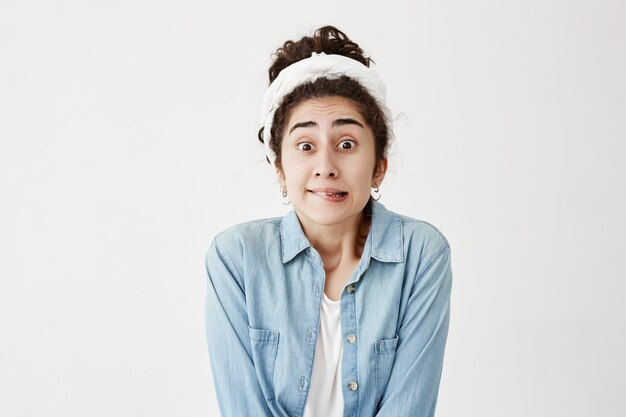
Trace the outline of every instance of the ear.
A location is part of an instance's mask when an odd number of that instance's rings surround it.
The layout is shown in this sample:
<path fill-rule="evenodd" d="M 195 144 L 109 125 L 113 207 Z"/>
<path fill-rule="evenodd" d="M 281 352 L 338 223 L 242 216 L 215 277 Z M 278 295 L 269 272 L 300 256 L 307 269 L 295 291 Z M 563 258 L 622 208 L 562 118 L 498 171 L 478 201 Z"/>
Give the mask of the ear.
<path fill-rule="evenodd" d="M 384 157 L 378 164 L 375 171 L 374 175 L 372 179 L 372 187 L 376 185 L 380 186 L 382 183 L 384 179 L 388 166 L 388 159 Z"/>

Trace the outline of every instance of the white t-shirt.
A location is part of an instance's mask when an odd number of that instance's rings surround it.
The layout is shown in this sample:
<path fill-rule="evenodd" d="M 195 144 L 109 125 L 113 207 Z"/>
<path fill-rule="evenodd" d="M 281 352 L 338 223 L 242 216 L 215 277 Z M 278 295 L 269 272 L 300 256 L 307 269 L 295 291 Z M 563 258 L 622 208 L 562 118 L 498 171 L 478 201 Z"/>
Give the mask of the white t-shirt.
<path fill-rule="evenodd" d="M 344 412 L 344 403 L 341 376 L 342 340 L 340 314 L 340 301 L 333 301 L 324 293 L 321 305 L 320 318 L 320 327 L 317 338 L 315 355 L 310 386 L 303 417 L 342 417 Z"/>

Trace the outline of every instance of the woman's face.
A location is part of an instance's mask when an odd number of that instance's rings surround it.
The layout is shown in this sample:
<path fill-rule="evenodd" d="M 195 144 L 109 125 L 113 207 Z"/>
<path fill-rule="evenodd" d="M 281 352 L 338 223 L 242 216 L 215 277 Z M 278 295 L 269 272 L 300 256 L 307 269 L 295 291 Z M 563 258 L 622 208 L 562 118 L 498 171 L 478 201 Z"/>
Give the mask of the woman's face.
<path fill-rule="evenodd" d="M 315 226 L 349 225 L 357 220 L 369 199 L 371 187 L 382 182 L 387 166 L 387 159 L 381 163 L 377 174 L 373 177 L 375 164 L 375 140 L 371 130 L 354 104 L 348 98 L 334 97 L 306 100 L 295 107 L 286 123 L 281 148 L 282 171 L 278 172 L 280 184 L 287 187 L 289 199 L 305 228 Z"/>

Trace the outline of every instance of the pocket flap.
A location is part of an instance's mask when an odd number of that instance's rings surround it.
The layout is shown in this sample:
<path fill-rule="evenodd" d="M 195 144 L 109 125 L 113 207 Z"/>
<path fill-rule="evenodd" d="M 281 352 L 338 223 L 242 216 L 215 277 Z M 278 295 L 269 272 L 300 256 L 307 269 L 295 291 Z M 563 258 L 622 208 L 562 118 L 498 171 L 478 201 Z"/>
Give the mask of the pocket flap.
<path fill-rule="evenodd" d="M 375 353 L 380 354 L 395 353 L 399 337 L 397 335 L 393 338 L 389 339 L 381 339 L 376 341 L 375 346 Z"/>
<path fill-rule="evenodd" d="M 248 327 L 250 340 L 254 342 L 266 343 L 277 344 L 279 339 L 279 332 L 271 330 L 261 329 L 256 329 L 249 326 Z"/>

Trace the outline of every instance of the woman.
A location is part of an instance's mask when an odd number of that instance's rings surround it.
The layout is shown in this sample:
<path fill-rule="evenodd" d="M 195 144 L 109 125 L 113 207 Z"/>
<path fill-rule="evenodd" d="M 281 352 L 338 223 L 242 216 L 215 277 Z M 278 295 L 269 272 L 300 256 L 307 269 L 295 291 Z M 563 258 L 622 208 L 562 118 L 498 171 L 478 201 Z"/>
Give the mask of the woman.
<path fill-rule="evenodd" d="M 263 113 L 267 120 L 258 135 L 278 176 L 283 197 L 294 207 L 285 217 L 253 221 L 234 226 L 215 237 L 205 259 L 208 276 L 206 311 L 207 337 L 215 387 L 222 416 L 298 416 L 311 417 L 358 416 L 434 416 L 449 321 L 451 281 L 450 248 L 446 238 L 430 224 L 391 212 L 370 196 L 377 193 L 386 173 L 391 123 L 383 85 L 360 47 L 335 27 L 326 26 L 296 42 L 288 41 L 279 49 L 269 71 L 270 85 L 264 99 Z"/>

